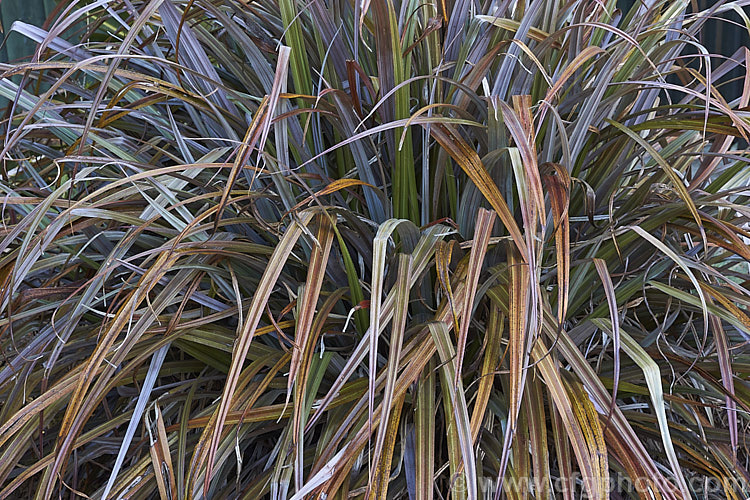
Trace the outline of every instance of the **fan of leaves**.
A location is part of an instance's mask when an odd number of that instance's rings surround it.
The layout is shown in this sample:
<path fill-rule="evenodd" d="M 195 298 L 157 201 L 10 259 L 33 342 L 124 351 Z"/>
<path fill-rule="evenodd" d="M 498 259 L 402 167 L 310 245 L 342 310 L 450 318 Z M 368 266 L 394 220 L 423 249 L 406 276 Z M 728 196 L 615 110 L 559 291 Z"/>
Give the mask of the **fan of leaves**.
<path fill-rule="evenodd" d="M 740 96 L 723 96 L 722 84 L 737 65 L 747 73 L 749 51 L 741 47 L 730 60 L 711 54 L 698 42 L 705 22 L 750 3 L 717 1 L 708 11 L 694 12 L 687 1 L 647 1 L 623 13 L 614 1 L 507 0 L 498 2 L 389 0 L 296 2 L 292 0 L 119 0 L 61 4 L 44 29 L 17 22 L 13 29 L 39 44 L 30 61 L 1 67 L 0 95 L 10 100 L 2 126 L 0 275 L 0 498 L 458 498 L 665 498 L 747 498 L 750 373 L 748 154 L 750 75 Z"/>

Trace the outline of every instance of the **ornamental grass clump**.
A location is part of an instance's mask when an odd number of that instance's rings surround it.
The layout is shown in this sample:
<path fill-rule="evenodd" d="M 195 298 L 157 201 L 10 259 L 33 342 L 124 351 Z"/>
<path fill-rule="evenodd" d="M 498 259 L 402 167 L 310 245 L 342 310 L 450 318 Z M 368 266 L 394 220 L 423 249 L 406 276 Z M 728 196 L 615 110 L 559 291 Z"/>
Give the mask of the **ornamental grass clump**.
<path fill-rule="evenodd" d="M 747 498 L 750 395 L 750 226 L 748 153 L 750 88 L 749 49 L 741 48 L 729 59 L 709 53 L 701 42 L 706 20 L 741 11 L 748 1 L 718 2 L 699 12 L 686 1 L 642 1 L 624 12 L 612 1 L 261 0 L 63 2 L 44 28 L 16 22 L 12 29 L 39 44 L 29 61 L 0 65 L 0 95 L 10 101 L 2 123 L 0 287 L 0 498 L 244 498 L 575 499 Z M 726 93 L 727 74 L 739 67 L 744 77 L 739 96 Z"/>

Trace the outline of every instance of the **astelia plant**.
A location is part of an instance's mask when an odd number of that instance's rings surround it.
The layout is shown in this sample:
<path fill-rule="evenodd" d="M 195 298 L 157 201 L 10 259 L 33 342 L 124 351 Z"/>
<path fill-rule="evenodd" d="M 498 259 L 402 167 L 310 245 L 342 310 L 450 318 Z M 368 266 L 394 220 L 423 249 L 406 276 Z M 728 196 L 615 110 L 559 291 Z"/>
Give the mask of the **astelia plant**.
<path fill-rule="evenodd" d="M 748 156 L 750 75 L 738 97 L 724 93 L 725 74 L 738 67 L 748 76 L 748 48 L 722 59 L 701 45 L 703 25 L 750 3 L 720 1 L 700 12 L 686 0 L 643 0 L 622 12 L 614 0 L 298 0 L 116 0 L 60 3 L 45 27 L 16 23 L 12 29 L 39 44 L 26 62 L 0 65 L 0 95 L 10 100 L 2 124 L 0 272 L 0 498 L 242 498 L 577 499 L 747 498 L 750 395 L 750 225 Z"/>

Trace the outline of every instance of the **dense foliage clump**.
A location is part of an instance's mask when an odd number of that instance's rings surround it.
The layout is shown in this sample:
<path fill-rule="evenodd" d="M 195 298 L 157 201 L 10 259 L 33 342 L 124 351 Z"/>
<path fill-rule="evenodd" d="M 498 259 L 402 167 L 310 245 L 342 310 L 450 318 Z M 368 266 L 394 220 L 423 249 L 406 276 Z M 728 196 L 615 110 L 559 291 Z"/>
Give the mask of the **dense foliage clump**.
<path fill-rule="evenodd" d="M 623 13 L 614 0 L 426 0 L 257 0 L 116 0 L 109 2 L 62 2 L 44 28 L 17 23 L 13 29 L 38 43 L 36 54 L 26 62 L 0 65 L 0 95 L 10 101 L 2 123 L 0 289 L 0 498 L 386 498 L 434 499 L 517 498 L 747 498 L 750 395 L 750 224 L 748 158 L 750 75 L 738 96 L 727 96 L 722 84 L 737 66 L 748 76 L 749 49 L 741 48 L 728 60 L 708 53 L 700 42 L 704 24 L 748 3 L 718 1 L 707 11 L 695 12 L 687 1 L 643 1 Z"/>

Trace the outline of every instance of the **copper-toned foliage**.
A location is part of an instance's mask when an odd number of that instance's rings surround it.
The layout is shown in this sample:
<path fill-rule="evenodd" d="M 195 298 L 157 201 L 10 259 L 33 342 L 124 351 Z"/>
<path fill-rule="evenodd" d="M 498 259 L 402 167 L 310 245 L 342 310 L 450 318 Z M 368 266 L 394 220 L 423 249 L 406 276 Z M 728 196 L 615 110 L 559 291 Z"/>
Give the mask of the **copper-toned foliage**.
<path fill-rule="evenodd" d="M 0 97 L 5 98 L 0 169 L 0 498 L 324 499 L 627 498 L 631 499 L 748 498 L 750 403 L 750 195 L 749 156 L 750 50 L 739 47 L 729 60 L 704 49 L 705 23 L 742 12 L 748 2 L 714 1 L 707 12 L 684 0 L 639 1 L 626 12 L 616 0 L 513 0 L 507 1 L 423 0 L 118 0 L 80 3 L 64 0 L 43 28 L 17 22 L 12 31 L 39 44 L 29 60 L 0 65 Z M 724 83 L 742 77 L 741 95 L 729 95 Z"/>

